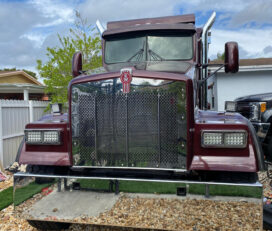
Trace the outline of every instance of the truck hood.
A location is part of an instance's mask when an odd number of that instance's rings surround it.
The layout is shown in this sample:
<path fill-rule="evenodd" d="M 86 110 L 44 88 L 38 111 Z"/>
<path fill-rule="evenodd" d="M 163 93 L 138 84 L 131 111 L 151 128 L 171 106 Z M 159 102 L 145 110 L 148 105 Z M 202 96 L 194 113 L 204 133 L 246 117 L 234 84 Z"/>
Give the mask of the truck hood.
<path fill-rule="evenodd" d="M 203 124 L 218 124 L 216 125 L 223 124 L 242 124 L 246 125 L 248 124 L 248 120 L 240 114 L 238 113 L 219 112 L 215 111 L 210 111 L 196 110 L 195 113 L 195 119 L 196 123 Z"/>
<path fill-rule="evenodd" d="M 64 113 L 59 115 L 47 114 L 43 116 L 37 121 L 33 122 L 34 123 L 40 124 L 43 123 L 64 123 L 62 122 L 66 123 L 68 120 L 68 114 L 66 113 Z"/>
<path fill-rule="evenodd" d="M 171 80 L 177 80 L 186 81 L 193 78 L 195 70 L 195 68 L 191 68 L 184 74 L 180 73 L 162 72 L 154 71 L 142 70 L 138 70 L 133 67 L 127 67 L 132 69 L 132 76 L 135 77 L 153 78 Z M 120 75 L 120 71 L 116 72 L 109 72 L 97 74 L 83 74 L 71 80 L 69 84 L 69 90 L 73 84 L 75 84 L 92 81 L 97 81 L 102 80 L 119 77 Z"/>
<path fill-rule="evenodd" d="M 271 93 L 257 94 L 253 95 L 249 95 L 237 98 L 236 100 L 235 98 L 235 101 L 244 102 L 252 102 L 267 101 L 271 101 L 272 99 L 272 91 Z"/>

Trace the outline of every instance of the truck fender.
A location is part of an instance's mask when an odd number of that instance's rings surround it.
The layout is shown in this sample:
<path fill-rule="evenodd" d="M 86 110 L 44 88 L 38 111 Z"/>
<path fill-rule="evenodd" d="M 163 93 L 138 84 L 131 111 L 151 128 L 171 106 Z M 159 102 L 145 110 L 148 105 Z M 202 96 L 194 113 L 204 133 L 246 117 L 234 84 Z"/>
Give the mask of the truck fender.
<path fill-rule="evenodd" d="M 263 113 L 262 118 L 262 122 L 267 123 L 271 123 L 272 121 L 272 108 L 267 110 Z"/>
<path fill-rule="evenodd" d="M 251 134 L 256 151 L 257 162 L 259 171 L 262 171 L 266 170 L 266 166 L 267 167 L 264 162 L 264 156 L 263 151 L 259 142 L 256 134 L 255 129 L 252 124 L 252 123 L 248 121 L 248 127 Z"/>

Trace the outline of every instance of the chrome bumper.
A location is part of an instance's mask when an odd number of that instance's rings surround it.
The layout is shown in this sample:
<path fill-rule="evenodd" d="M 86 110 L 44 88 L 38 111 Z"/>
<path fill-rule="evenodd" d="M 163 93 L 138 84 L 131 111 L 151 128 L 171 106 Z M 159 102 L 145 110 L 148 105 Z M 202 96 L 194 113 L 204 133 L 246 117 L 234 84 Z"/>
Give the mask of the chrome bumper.
<path fill-rule="evenodd" d="M 252 122 L 252 124 L 254 127 L 256 131 L 256 133 L 261 143 L 262 142 L 263 142 L 266 136 L 270 126 L 270 123 L 264 123 Z"/>
<path fill-rule="evenodd" d="M 15 214 L 21 218 L 29 220 L 41 220 L 63 222 L 71 222 L 91 224 L 104 225 L 103 223 L 97 224 L 97 218 L 101 213 L 105 213 L 113 207 L 121 197 L 129 195 L 129 193 L 116 193 L 117 182 L 119 187 L 119 182 L 128 181 L 148 182 L 148 184 L 153 184 L 150 182 L 156 182 L 160 184 L 163 189 L 166 183 L 173 184 L 174 189 L 183 185 L 180 184 L 204 184 L 206 189 L 205 196 L 209 196 L 209 186 L 214 185 L 222 185 L 252 187 L 258 188 L 259 195 L 262 195 L 262 186 L 259 182 L 253 183 L 241 183 L 203 182 L 176 180 L 137 179 L 129 178 L 92 177 L 60 175 L 47 175 L 23 173 L 16 173 L 14 176 L 14 202 Z M 102 189 L 105 191 L 97 190 L 91 190 L 82 186 L 89 180 L 102 180 L 115 183 L 115 194 L 110 188 Z M 158 194 L 150 193 L 148 197 L 157 199 L 168 198 L 166 194 Z M 138 193 L 133 193 L 132 198 L 137 196 L 146 198 L 148 194 Z M 262 203 L 262 196 L 252 199 L 257 204 Z M 170 198 L 177 200 L 183 200 L 184 198 L 174 194 Z M 236 201 L 240 201 L 242 197 L 238 197 Z M 45 179 L 49 182 L 44 182 Z M 77 183 L 80 182 L 80 187 Z M 206 198 L 203 195 L 202 199 Z M 186 186 L 187 190 L 189 186 Z"/>

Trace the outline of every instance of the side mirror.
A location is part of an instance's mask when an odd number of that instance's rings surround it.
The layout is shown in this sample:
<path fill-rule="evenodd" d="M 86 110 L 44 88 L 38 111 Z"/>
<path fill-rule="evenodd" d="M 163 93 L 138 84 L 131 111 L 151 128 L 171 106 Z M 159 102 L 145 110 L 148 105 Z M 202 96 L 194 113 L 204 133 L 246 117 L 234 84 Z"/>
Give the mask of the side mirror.
<path fill-rule="evenodd" d="M 225 72 L 227 73 L 232 72 L 230 73 L 235 73 L 239 71 L 239 53 L 238 46 L 237 42 L 228 42 L 226 43 L 225 44 Z"/>
<path fill-rule="evenodd" d="M 72 76 L 75 77 L 76 77 L 81 74 L 82 70 L 82 54 L 81 52 L 78 52 L 74 53 L 72 60 Z"/>

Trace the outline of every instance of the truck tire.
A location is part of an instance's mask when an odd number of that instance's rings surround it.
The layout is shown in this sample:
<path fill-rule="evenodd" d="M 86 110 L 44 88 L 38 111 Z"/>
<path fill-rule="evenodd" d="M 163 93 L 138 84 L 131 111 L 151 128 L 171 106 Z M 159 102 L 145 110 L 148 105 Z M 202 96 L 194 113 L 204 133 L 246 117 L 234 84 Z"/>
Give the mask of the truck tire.
<path fill-rule="evenodd" d="M 31 173 L 40 174 L 38 173 L 42 174 L 45 173 L 49 174 L 52 170 L 53 171 L 50 167 L 35 165 L 28 165 L 27 168 L 27 172 Z M 35 183 L 39 184 L 50 183 L 54 182 L 54 178 L 48 178 L 40 177 L 36 177 L 35 179 Z"/>
<path fill-rule="evenodd" d="M 55 222 L 47 221 L 28 220 L 27 220 L 30 225 L 38 229 L 39 230 L 57 230 L 68 229 L 70 225 L 70 223 Z"/>
<path fill-rule="evenodd" d="M 263 208 L 263 229 L 270 230 L 272 230 L 272 205 L 270 204 L 268 205 L 264 205 Z"/>
<path fill-rule="evenodd" d="M 266 153 L 266 161 L 272 162 L 272 137 L 270 137 L 268 141 L 266 152 L 265 155 Z"/>
<path fill-rule="evenodd" d="M 43 184 L 50 183 L 54 182 L 54 178 L 46 178 L 36 177 L 35 179 L 35 183 L 39 184 Z"/>

